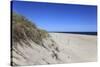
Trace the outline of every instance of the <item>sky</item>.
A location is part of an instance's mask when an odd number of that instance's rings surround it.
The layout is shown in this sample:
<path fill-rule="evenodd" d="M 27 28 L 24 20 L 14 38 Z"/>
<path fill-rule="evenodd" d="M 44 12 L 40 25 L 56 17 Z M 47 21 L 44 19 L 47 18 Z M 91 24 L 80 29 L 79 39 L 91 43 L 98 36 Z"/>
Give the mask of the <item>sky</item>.
<path fill-rule="evenodd" d="M 97 32 L 97 8 L 96 6 L 88 5 L 82 5 L 68 4 L 52 3 L 35 2 L 31 2 L 19 1 L 13 1 L 12 4 L 12 11 L 13 11 L 24 16 L 31 21 L 33 22 L 31 23 L 35 23 L 38 27 L 39 28 L 45 29 L 45 30 L 53 32 Z"/>

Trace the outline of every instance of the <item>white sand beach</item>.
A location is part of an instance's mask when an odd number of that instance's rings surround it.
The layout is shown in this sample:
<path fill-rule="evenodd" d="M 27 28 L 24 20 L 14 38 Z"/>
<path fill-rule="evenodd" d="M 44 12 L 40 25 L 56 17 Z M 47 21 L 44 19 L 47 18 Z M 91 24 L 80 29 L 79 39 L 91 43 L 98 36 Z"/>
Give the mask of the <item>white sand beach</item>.
<path fill-rule="evenodd" d="M 84 62 L 92 62 L 97 61 L 97 36 L 89 35 L 74 34 L 60 33 L 50 33 L 50 34 L 55 42 L 56 42 L 61 52 L 61 55 L 59 52 L 60 57 L 63 57 L 62 61 L 63 60 L 65 60 L 69 63 Z M 68 56 L 67 57 L 67 58 L 64 57 Z"/>
<path fill-rule="evenodd" d="M 55 33 L 49 33 L 51 37 L 52 38 L 48 38 L 44 40 L 44 44 L 42 45 L 41 45 L 34 43 L 34 41 L 27 40 L 27 41 L 29 44 L 24 43 L 26 42 L 17 43 L 18 47 L 17 45 L 17 49 L 18 50 L 13 50 L 13 56 L 16 56 L 12 58 L 12 61 L 17 65 L 34 65 L 49 64 L 54 64 L 69 63 L 73 63 L 88 62 L 93 62 L 97 61 L 97 36 L 85 35 L 75 34 Z M 21 46 L 22 43 L 25 46 Z M 27 46 L 29 45 L 33 46 L 31 47 Z M 54 41 L 53 43 L 51 40 L 51 39 Z M 16 52 L 17 51 L 17 54 Z"/>

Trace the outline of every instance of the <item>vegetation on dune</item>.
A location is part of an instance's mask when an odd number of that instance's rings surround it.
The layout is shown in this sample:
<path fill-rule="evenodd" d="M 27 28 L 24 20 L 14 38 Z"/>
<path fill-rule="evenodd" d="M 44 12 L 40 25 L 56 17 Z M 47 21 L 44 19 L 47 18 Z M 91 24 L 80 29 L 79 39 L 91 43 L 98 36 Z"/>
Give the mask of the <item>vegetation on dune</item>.
<path fill-rule="evenodd" d="M 27 19 L 25 17 L 15 13 L 12 13 L 12 40 L 16 42 L 21 41 L 19 40 L 24 40 L 29 39 L 33 40 L 35 43 L 40 44 L 40 43 L 42 40 L 42 39 L 47 37 L 48 35 L 48 33 L 44 30 L 38 29 L 35 24 L 32 23 Z"/>

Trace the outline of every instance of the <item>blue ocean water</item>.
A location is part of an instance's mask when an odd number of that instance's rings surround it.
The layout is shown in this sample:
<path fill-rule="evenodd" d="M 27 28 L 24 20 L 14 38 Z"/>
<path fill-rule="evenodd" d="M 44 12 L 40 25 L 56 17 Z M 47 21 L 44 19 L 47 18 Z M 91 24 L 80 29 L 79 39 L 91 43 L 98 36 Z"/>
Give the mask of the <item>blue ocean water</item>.
<path fill-rule="evenodd" d="M 88 35 L 97 35 L 97 32 L 49 32 L 52 33 L 66 33 L 77 34 Z"/>

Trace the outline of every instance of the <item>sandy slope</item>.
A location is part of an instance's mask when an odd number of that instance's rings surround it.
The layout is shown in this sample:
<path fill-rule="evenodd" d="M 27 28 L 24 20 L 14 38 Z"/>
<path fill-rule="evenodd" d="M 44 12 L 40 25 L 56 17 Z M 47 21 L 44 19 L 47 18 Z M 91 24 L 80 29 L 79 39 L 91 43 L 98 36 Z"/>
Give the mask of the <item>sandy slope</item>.
<path fill-rule="evenodd" d="M 43 43 L 44 43 L 43 45 L 39 44 L 36 44 L 34 41 L 30 40 L 25 41 L 28 43 L 22 42 L 23 41 L 13 44 L 18 46 L 15 47 L 17 48 L 13 48 L 12 55 L 13 53 L 12 61 L 14 65 L 34 65 L 49 64 L 53 64 L 68 63 L 86 62 L 93 62 L 97 60 L 97 38 L 96 36 L 82 35 L 76 34 L 72 34 L 56 33 L 48 33 L 52 36 L 50 38 L 44 39 Z M 27 45 L 31 45 L 31 47 L 30 47 Z M 52 41 L 53 40 L 55 41 Z M 21 46 L 22 45 L 24 46 Z"/>
<path fill-rule="evenodd" d="M 59 57 L 63 57 L 62 60 L 63 61 L 66 63 L 66 62 L 71 63 L 76 62 L 74 63 L 79 62 L 88 62 L 97 61 L 97 36 L 83 35 L 76 34 L 72 34 L 58 33 L 50 33 L 50 34 L 55 42 L 57 43 L 58 47 L 59 48 L 61 52 L 59 53 L 58 54 Z"/>
<path fill-rule="evenodd" d="M 17 13 L 13 13 L 12 24 L 13 25 L 12 30 L 12 40 L 11 57 L 11 64 L 12 66 L 29 65 L 33 65 L 50 64 L 56 64 L 65 63 L 82 62 L 87 62 L 91 61 L 92 62 L 97 60 L 97 37 L 95 36 L 84 35 L 74 34 L 56 33 L 49 33 L 51 35 L 48 35 L 48 32 L 47 32 L 44 30 L 38 29 L 35 24 L 33 24 L 22 16 L 20 15 L 15 14 Z"/>

